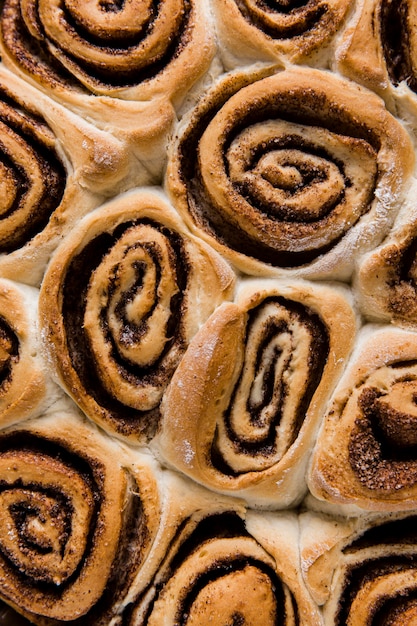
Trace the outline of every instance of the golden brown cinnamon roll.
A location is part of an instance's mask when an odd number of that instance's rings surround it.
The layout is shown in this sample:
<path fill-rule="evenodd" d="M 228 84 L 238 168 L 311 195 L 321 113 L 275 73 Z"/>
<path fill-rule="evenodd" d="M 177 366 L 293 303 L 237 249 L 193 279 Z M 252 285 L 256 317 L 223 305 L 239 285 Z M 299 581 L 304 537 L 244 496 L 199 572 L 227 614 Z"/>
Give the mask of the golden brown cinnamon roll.
<path fill-rule="evenodd" d="M 326 401 L 355 339 L 355 318 L 347 294 L 329 288 L 301 283 L 286 284 L 273 281 L 250 281 L 235 303 L 227 303 L 217 309 L 193 339 L 168 388 L 163 400 L 161 428 L 152 444 L 164 460 L 191 477 L 215 490 L 244 497 L 250 504 L 280 508 L 292 504 L 303 496 L 306 490 L 304 474 L 308 457 Z"/>
<path fill-rule="evenodd" d="M 327 72 L 312 69 L 295 68 L 266 76 L 267 70 L 259 70 L 256 74 L 240 72 L 227 75 L 202 100 L 182 127 L 170 151 L 166 184 L 173 202 L 198 234 L 210 242 L 243 271 L 345 279 L 350 276 L 355 253 L 372 247 L 381 241 L 400 206 L 412 172 L 414 156 L 410 139 L 401 124 L 386 111 L 382 100 L 356 85 L 339 79 Z"/>
<path fill-rule="evenodd" d="M 126 594 L 142 567 L 147 568 L 147 580 L 155 573 L 149 569 L 149 559 L 159 527 L 160 505 L 157 485 L 150 461 L 136 453 L 133 464 L 127 451 L 105 437 L 74 414 L 53 411 L 50 415 L 0 433 L 0 597 L 36 624 L 57 623 L 79 620 L 83 624 L 110 624 L 113 616 L 122 610 Z"/>
<path fill-rule="evenodd" d="M 337 66 L 344 74 L 382 94 L 393 110 L 397 110 L 398 104 L 411 105 L 416 113 L 417 71 L 417 52 L 416 7 L 413 0 L 370 0 L 358 4 L 357 13 L 351 25 L 346 31 L 339 44 L 339 48 L 336 53 L 338 62 Z"/>
<path fill-rule="evenodd" d="M 8 425 L 39 413 L 46 402 L 50 402 L 53 397 L 53 391 L 49 382 L 46 368 L 40 354 L 40 343 L 37 334 L 37 318 L 38 290 L 24 285 L 19 285 L 6 279 L 0 279 L 0 428 Z"/>
<path fill-rule="evenodd" d="M 2 276 L 34 285 L 38 285 L 45 269 L 48 258 L 63 236 L 81 216 L 99 204 L 105 196 L 134 182 L 149 180 L 149 173 L 132 171 L 133 162 L 127 156 L 125 147 L 118 141 L 75 116 L 4 69 L 0 66 L 0 169 L 1 173 L 0 252 L 0 272 Z"/>
<path fill-rule="evenodd" d="M 228 265 L 209 247 L 190 236 L 177 215 L 160 192 L 142 189 L 119 197 L 86 217 L 56 251 L 42 284 L 40 300 L 41 327 L 46 349 L 54 363 L 61 383 L 88 416 L 115 433 L 143 441 L 152 436 L 159 417 L 159 401 L 191 338 L 217 305 L 233 295 L 234 277 Z"/>
<path fill-rule="evenodd" d="M 307 586 L 318 603 L 322 605 L 325 626 L 369 626 L 382 623 L 387 626 L 411 626 L 417 620 L 417 548 L 415 531 L 417 520 L 415 514 L 377 517 L 360 517 L 356 519 L 331 518 L 313 513 L 301 515 L 301 560 Z"/>
<path fill-rule="evenodd" d="M 364 256 L 360 261 L 355 282 L 355 287 L 363 314 L 370 320 L 388 322 L 392 322 L 399 325 L 417 328 L 417 259 L 416 255 L 417 245 L 417 224 L 415 216 L 414 192 L 411 192 L 409 202 L 400 216 L 394 228 L 382 245 Z"/>
<path fill-rule="evenodd" d="M 364 329 L 363 333 L 359 335 L 355 353 L 346 372 L 335 391 L 318 438 L 309 475 L 310 490 L 318 498 L 330 502 L 356 506 L 363 509 L 381 511 L 409 510 L 417 506 L 417 444 L 415 423 L 416 417 L 417 377 L 417 334 L 393 328 L 371 326 Z"/>
<path fill-rule="evenodd" d="M 262 3 L 251 0 L 214 0 L 213 6 L 216 14 L 216 22 L 225 59 L 229 66 L 233 64 L 232 59 L 236 58 L 238 62 L 263 59 L 270 60 L 286 59 L 295 62 L 313 62 L 318 55 L 326 51 L 336 34 L 342 26 L 345 18 L 354 3 L 352 0 L 337 0 L 330 3 L 325 0 L 281 0 L 275 3 Z"/>
<path fill-rule="evenodd" d="M 96 121 L 100 126 L 127 137 L 145 159 L 162 159 L 163 142 L 174 118 L 173 104 L 177 105 L 185 96 L 187 92 L 209 67 L 214 51 L 210 12 L 201 0 L 168 0 L 158 3 L 133 1 L 129 2 L 96 1 L 84 3 L 77 1 L 5 0 L 0 22 L 2 56 L 4 63 L 76 111 Z"/>
<path fill-rule="evenodd" d="M 231 509 L 216 515 L 204 515 L 197 513 L 189 518 L 182 526 L 170 548 L 166 559 L 146 595 L 134 603 L 122 623 L 127 626 L 151 626 L 186 623 L 192 626 L 207 624 L 243 624 L 272 626 L 279 623 L 287 626 L 304 625 L 319 626 L 321 622 L 317 608 L 309 597 L 301 578 L 298 562 L 297 527 L 295 515 L 290 514 L 259 517 L 256 513 L 248 512 L 245 519 Z"/>

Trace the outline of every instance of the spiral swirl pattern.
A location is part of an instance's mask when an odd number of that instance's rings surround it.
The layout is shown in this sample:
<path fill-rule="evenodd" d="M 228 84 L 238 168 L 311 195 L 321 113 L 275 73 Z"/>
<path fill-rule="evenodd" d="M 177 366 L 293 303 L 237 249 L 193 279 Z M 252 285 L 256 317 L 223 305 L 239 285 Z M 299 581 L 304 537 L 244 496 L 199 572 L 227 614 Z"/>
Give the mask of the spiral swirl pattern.
<path fill-rule="evenodd" d="M 282 566 L 247 529 L 242 519 L 232 512 L 204 518 L 197 525 L 191 519 L 177 538 L 166 562 L 158 573 L 146 603 L 136 605 L 130 614 L 125 615 L 124 626 L 153 625 L 161 624 L 162 619 L 171 624 L 185 624 L 194 625 L 212 622 L 216 624 L 240 624 L 291 625 L 307 623 L 300 616 L 307 604 L 306 598 L 298 588 L 292 590 L 281 570 Z M 318 623 L 316 614 L 310 605 L 309 619 L 311 624 Z M 287 561 L 287 573 L 290 566 Z"/>
<path fill-rule="evenodd" d="M 368 247 L 373 238 L 380 237 L 397 208 L 393 201 L 395 194 L 401 197 L 401 186 L 409 175 L 413 158 L 409 141 L 400 125 L 386 112 L 381 101 L 363 93 L 348 83 L 340 82 L 326 73 L 298 68 L 266 77 L 232 74 L 217 86 L 197 109 L 184 129 L 172 154 L 168 168 L 167 184 L 175 203 L 198 233 L 209 240 L 246 272 L 265 271 L 268 265 L 286 270 L 312 267 L 319 270 L 321 258 L 338 256 L 338 263 L 345 269 L 354 248 L 353 233 L 361 234 Z M 372 231 L 367 225 L 372 215 L 376 218 L 381 232 L 373 225 Z M 391 196 L 383 192 L 389 184 Z M 333 260 L 332 270 L 338 271 Z"/>
<path fill-rule="evenodd" d="M 319 497 L 339 502 L 351 502 L 368 509 L 388 510 L 409 509 L 416 505 L 417 465 L 415 427 L 417 390 L 416 343 L 414 334 L 394 330 L 370 335 L 362 348 L 362 363 L 355 361 L 335 395 L 316 449 L 313 466 L 311 488 Z"/>
<path fill-rule="evenodd" d="M 163 421 L 155 442 L 166 459 L 198 481 L 220 491 L 235 491 L 252 502 L 278 503 L 300 498 L 305 483 L 297 478 L 302 474 L 305 461 L 303 452 L 315 430 L 324 398 L 332 386 L 338 367 L 348 353 L 355 328 L 353 313 L 343 295 L 278 285 L 272 281 L 257 290 L 249 289 L 238 304 L 225 304 L 211 316 L 190 345 L 169 386 L 162 405 Z M 347 338 L 336 345 L 334 333 L 335 323 L 345 326 Z M 287 478 L 287 467 L 291 467 L 292 477 Z M 319 299 L 328 300 L 325 306 Z"/>
<path fill-rule="evenodd" d="M 48 88 L 81 91 L 86 93 L 131 99 L 142 99 L 143 95 L 137 91 L 137 86 L 169 77 L 165 84 L 168 97 L 178 90 L 178 85 L 173 85 L 170 76 L 174 74 L 191 84 L 208 65 L 212 54 L 211 35 L 205 31 L 209 23 L 201 24 L 204 14 L 198 2 L 178 0 L 152 3 L 148 0 L 135 0 L 130 2 L 61 0 L 50 2 L 43 0 L 6 0 L 1 19 L 1 35 L 5 58 Z M 184 56 L 186 68 L 182 67 Z"/>
<path fill-rule="evenodd" d="M 122 435 L 147 438 L 152 435 L 157 422 L 161 397 L 190 339 L 203 319 L 209 315 L 218 302 L 227 297 L 233 287 L 233 277 L 228 267 L 211 250 L 186 238 L 180 222 L 164 200 L 156 195 L 139 194 L 117 200 L 113 204 L 87 219 L 59 253 L 50 267 L 41 291 L 41 313 L 49 347 L 65 386 L 89 416 Z M 204 289 L 200 284 L 204 276 Z"/>
<path fill-rule="evenodd" d="M 416 229 L 414 223 L 408 223 L 400 226 L 393 232 L 382 246 L 367 255 L 362 261 L 359 269 L 357 281 L 358 296 L 363 310 L 366 316 L 371 319 L 391 322 L 404 326 L 415 327 L 417 320 L 417 270 Z"/>
<path fill-rule="evenodd" d="M 92 443 L 92 434 L 76 420 L 55 416 L 54 436 L 50 434 L 54 420 L 41 420 L 34 426 L 2 433 L 0 440 L 0 526 L 1 530 L 0 549 L 1 595 L 30 616 L 43 616 L 60 620 L 72 620 L 86 615 L 86 623 L 94 623 L 104 615 L 111 615 L 134 577 L 150 547 L 158 522 L 155 518 L 157 499 L 153 478 L 146 466 L 142 467 L 140 476 L 117 463 L 117 452 L 98 438 Z"/>
<path fill-rule="evenodd" d="M 388 101 L 391 107 L 406 104 L 407 110 L 410 104 L 408 100 L 410 94 L 414 100 L 417 89 L 417 70 L 416 7 L 412 0 L 371 0 L 358 7 L 357 17 L 352 27 L 341 40 L 337 54 L 339 70 L 359 83 L 364 84 L 378 92 Z"/>
<path fill-rule="evenodd" d="M 2 83 L 0 87 L 0 168 L 1 175 L 0 192 L 2 200 L 0 216 L 0 253 L 7 253 L 20 248 L 45 227 L 51 215 L 61 202 L 66 184 L 66 173 L 55 149 L 55 137 L 51 130 L 35 111 L 14 94 Z"/>
<path fill-rule="evenodd" d="M 343 626 L 383 624 L 389 626 L 411 625 L 416 620 L 417 578 L 417 561 L 415 527 L 416 515 L 399 516 L 379 519 L 375 521 L 365 519 L 353 522 L 352 527 L 332 548 L 317 545 L 313 542 L 313 547 L 316 551 L 312 562 L 306 565 L 307 576 L 312 580 L 321 570 L 321 578 L 331 581 L 325 593 L 323 607 L 324 623 L 336 626 Z M 318 522 L 323 526 L 330 525 L 329 521 L 320 517 Z M 341 527 L 346 526 L 341 521 Z M 310 525 L 313 520 L 309 517 Z"/>
<path fill-rule="evenodd" d="M 214 5 L 218 12 L 218 22 L 225 46 L 230 48 L 237 56 L 242 53 L 242 49 L 252 49 L 252 54 L 258 58 L 264 54 L 275 59 L 286 55 L 294 62 L 308 58 L 312 53 L 328 46 L 336 32 L 341 28 L 345 17 L 353 3 L 349 0 L 340 0 L 330 3 L 320 0 L 286 0 L 268 4 L 249 0 L 217 0 Z"/>

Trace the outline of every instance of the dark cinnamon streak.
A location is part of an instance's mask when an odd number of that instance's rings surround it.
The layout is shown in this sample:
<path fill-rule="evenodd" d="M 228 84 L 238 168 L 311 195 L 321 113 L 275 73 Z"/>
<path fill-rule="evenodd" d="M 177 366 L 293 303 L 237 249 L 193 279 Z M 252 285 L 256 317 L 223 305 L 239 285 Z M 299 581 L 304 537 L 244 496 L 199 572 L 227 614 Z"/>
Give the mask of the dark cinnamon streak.
<path fill-rule="evenodd" d="M 89 93 L 89 89 L 56 58 L 50 50 L 50 43 L 59 47 L 59 42 L 49 42 L 39 17 L 37 14 L 37 27 L 43 38 L 42 40 L 35 40 L 29 32 L 24 22 L 20 8 L 20 0 L 5 0 L 0 23 L 0 29 L 4 44 L 10 54 L 25 71 L 40 78 L 54 88 L 59 85 Z M 164 70 L 180 53 L 187 45 L 189 39 L 193 16 L 193 8 L 190 0 L 184 0 L 183 12 L 178 28 L 166 42 L 165 49 L 154 59 L 147 60 L 142 58 L 139 66 L 132 63 L 132 67 L 124 71 L 85 61 L 68 52 L 64 53 L 68 60 L 94 81 L 98 88 L 126 88 L 152 79 Z M 156 18 L 163 9 L 163 2 L 155 0 L 152 6 L 151 16 L 141 31 L 131 38 L 121 37 L 112 38 L 104 32 L 101 37 L 88 31 L 75 21 L 71 13 L 64 7 L 63 12 L 68 28 L 73 30 L 93 47 L 101 49 L 110 54 L 124 52 L 129 55 L 129 50 L 137 46 L 152 32 Z M 103 11 L 107 12 L 108 8 L 102 6 Z"/>
<path fill-rule="evenodd" d="M 285 626 L 289 617 L 286 612 L 285 592 L 289 595 L 294 622 L 296 626 L 300 623 L 297 604 L 294 597 L 286 586 L 279 578 L 275 571 L 266 564 L 242 552 L 242 555 L 233 556 L 226 561 L 220 559 L 211 561 L 204 573 L 196 577 L 191 588 L 185 589 L 179 598 L 179 603 L 174 623 L 178 626 L 186 626 L 194 602 L 207 585 L 223 577 L 232 576 L 235 571 L 243 571 L 247 566 L 255 567 L 270 580 L 271 588 L 276 599 L 276 606 L 274 622 L 275 626 Z M 204 545 L 214 543 L 219 539 L 226 538 L 239 540 L 240 537 L 251 538 L 245 527 L 244 521 L 234 513 L 232 512 L 209 516 L 200 522 L 181 543 L 170 563 L 166 564 L 164 577 L 155 587 L 154 597 L 147 608 L 145 617 L 141 623 L 145 626 L 148 621 L 158 597 L 163 593 L 165 585 L 174 574 L 183 567 L 187 558 L 195 552 L 204 550 Z M 135 606 L 133 603 L 125 612 L 122 624 L 127 626 L 137 622 L 131 621 Z M 235 612 L 231 617 L 233 626 L 246 623 L 244 615 Z M 187 534 L 187 526 L 185 522 L 178 530 L 177 535 Z"/>
<path fill-rule="evenodd" d="M 188 209 L 197 225 L 219 241 L 223 245 L 245 255 L 271 265 L 290 268 L 307 264 L 329 251 L 343 238 L 344 232 L 327 245 L 296 251 L 264 242 L 261 236 L 253 238 L 239 226 L 239 216 L 232 220 L 226 216 L 221 207 L 215 205 L 205 188 L 199 168 L 199 157 L 204 158 L 200 153 L 199 146 L 200 139 L 208 124 L 231 96 L 250 83 L 250 78 L 239 78 L 228 83 L 207 102 L 198 109 L 179 144 L 179 163 L 181 180 L 187 192 Z M 347 110 L 328 99 L 327 95 L 301 87 L 295 87 L 286 93 L 270 93 L 248 103 L 244 112 L 237 118 L 231 121 L 222 142 L 224 158 L 222 166 L 227 175 L 228 171 L 226 156 L 231 143 L 243 129 L 264 121 L 278 119 L 303 125 L 324 127 L 332 132 L 364 140 L 378 153 L 380 141 L 375 132 Z M 262 215 L 276 223 L 292 222 L 295 229 L 297 222 L 291 214 L 284 220 L 266 207 L 260 206 L 250 196 L 247 199 L 257 214 Z M 323 211 L 325 215 L 319 219 L 308 219 L 312 231 L 319 233 L 333 207 L 326 206 Z M 363 212 L 367 212 L 372 196 L 363 207 Z M 351 183 L 345 176 L 345 185 L 350 187 Z M 235 185 L 236 196 L 242 191 Z M 351 228 L 354 223 L 345 228 Z"/>
<path fill-rule="evenodd" d="M 118 431 L 125 434 L 140 433 L 152 437 L 159 419 L 159 408 L 148 411 L 138 411 L 126 405 L 119 399 L 110 395 L 102 383 L 95 363 L 93 351 L 89 345 L 89 340 L 83 328 L 83 322 L 87 299 L 87 292 L 91 276 L 96 268 L 118 238 L 127 230 L 135 226 L 135 222 L 126 222 L 118 226 L 113 233 L 104 233 L 96 237 L 73 259 L 68 268 L 63 287 L 63 300 L 62 311 L 69 353 L 72 364 L 86 390 L 97 402 Z M 120 374 L 133 385 L 160 384 L 169 380 L 173 372 L 172 367 L 168 370 L 164 363 L 164 358 L 174 344 L 184 350 L 184 341 L 182 328 L 183 306 L 183 299 L 187 286 L 189 271 L 187 258 L 180 236 L 152 222 L 145 220 L 139 223 L 149 224 L 161 231 L 169 240 L 175 254 L 176 277 L 180 290 L 171 300 L 170 318 L 167 330 L 168 339 L 158 360 L 145 368 L 122 359 L 115 341 L 108 329 L 104 310 L 101 316 L 102 331 L 112 347 L 111 358 L 117 363 Z M 133 339 L 135 333 L 141 334 L 141 328 L 126 333 Z M 138 266 L 137 270 L 138 290 L 141 276 L 141 270 Z M 127 302 L 120 302 L 120 308 L 124 307 Z M 106 288 L 112 289 L 111 282 Z M 158 259 L 154 258 L 158 268 Z M 158 271 L 163 272 L 161 266 Z"/>
<path fill-rule="evenodd" d="M 257 324 L 257 318 L 268 303 L 275 302 L 288 311 L 291 318 L 307 328 L 310 336 L 310 350 L 306 367 L 307 377 L 304 388 L 299 389 L 299 402 L 293 417 L 292 432 L 287 444 L 287 449 L 294 443 L 304 422 L 312 398 L 319 384 L 328 359 L 329 351 L 329 340 L 328 329 L 320 316 L 301 303 L 281 297 L 269 297 L 249 312 L 246 336 L 246 344 L 251 326 Z M 285 399 L 288 392 L 287 385 L 283 380 L 279 381 L 279 389 L 276 389 L 275 374 L 274 369 L 281 353 L 276 353 L 270 364 L 263 381 L 263 391 L 262 400 L 257 407 L 251 405 L 249 389 L 246 409 L 254 425 L 259 424 L 260 413 L 271 401 L 274 395 L 279 395 L 280 401 L 276 412 L 271 419 L 267 435 L 262 439 L 255 442 L 242 439 L 235 433 L 230 420 L 230 413 L 239 384 L 238 379 L 227 411 L 224 417 L 229 439 L 239 453 L 250 456 L 254 455 L 259 456 L 271 457 L 275 454 L 277 445 L 277 433 L 285 405 Z M 276 336 L 282 333 L 292 336 L 292 332 L 286 322 L 280 319 L 278 315 L 276 319 L 270 319 L 268 325 L 264 330 L 264 338 L 259 348 L 255 372 L 258 372 L 263 351 Z M 228 475 L 237 475 L 220 453 L 218 446 L 218 433 L 216 433 L 211 452 L 211 461 L 217 469 Z M 294 354 L 290 354 L 286 367 L 290 367 Z M 295 339 L 293 349 L 297 350 Z"/>
<path fill-rule="evenodd" d="M 408 86 L 414 91 L 417 92 L 417 78 L 413 69 L 415 64 L 411 56 L 413 51 L 410 45 L 410 37 L 409 28 L 415 28 L 416 24 L 410 24 L 408 18 L 408 9 L 409 3 L 413 0 L 385 0 L 380 2 L 380 21 L 381 41 L 387 68 L 390 78 L 394 85 L 398 85 L 401 81 L 407 81 Z"/>
<path fill-rule="evenodd" d="M 413 515 L 402 520 L 398 520 L 378 525 L 368 530 L 360 537 L 344 548 L 343 553 L 350 556 L 357 555 L 357 562 L 348 567 L 345 577 L 343 592 L 339 602 L 339 607 L 334 626 L 344 626 L 348 623 L 348 619 L 352 603 L 365 584 L 374 581 L 378 585 L 378 580 L 395 573 L 404 574 L 410 572 L 409 586 L 405 589 L 399 588 L 395 591 L 391 584 L 389 595 L 381 592 L 376 598 L 370 612 L 369 626 L 389 626 L 397 618 L 417 605 L 417 586 L 414 582 L 417 568 L 417 517 Z M 361 556 L 362 550 L 371 550 L 375 551 L 375 557 L 364 560 Z M 384 547 L 389 547 L 389 555 L 379 556 L 380 550 Z"/>

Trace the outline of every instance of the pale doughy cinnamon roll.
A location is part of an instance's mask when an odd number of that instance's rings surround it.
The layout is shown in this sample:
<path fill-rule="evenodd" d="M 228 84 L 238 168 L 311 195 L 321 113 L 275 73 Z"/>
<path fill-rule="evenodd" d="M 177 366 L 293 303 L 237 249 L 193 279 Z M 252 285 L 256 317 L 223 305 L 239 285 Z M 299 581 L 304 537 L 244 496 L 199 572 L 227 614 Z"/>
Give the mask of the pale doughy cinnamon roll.
<path fill-rule="evenodd" d="M 348 368 L 333 396 L 317 441 L 309 474 L 309 487 L 313 494 L 321 500 L 341 504 L 354 505 L 363 510 L 380 511 L 412 510 L 417 505 L 416 417 L 417 371 L 416 365 L 417 351 L 417 334 L 393 328 L 372 326 L 365 328 L 358 338 L 356 349 Z"/>
<path fill-rule="evenodd" d="M 279 508 L 297 502 L 306 493 L 304 474 L 309 454 L 327 398 L 353 345 L 355 337 L 355 317 L 346 292 L 304 283 L 287 284 L 271 281 L 251 281 L 239 296 L 236 303 L 227 303 L 216 310 L 192 341 L 169 386 L 163 400 L 161 426 L 153 444 L 164 460 L 191 477 L 215 490 L 240 496 L 253 505 Z"/>
<path fill-rule="evenodd" d="M 174 107 L 179 105 L 193 85 L 208 69 L 215 51 L 209 8 L 200 0 L 168 0 L 154 4 L 146 0 L 125 2 L 77 1 L 5 0 L 0 20 L 2 62 L 85 117 L 92 119 L 101 127 L 127 139 L 151 170 L 158 172 L 164 158 L 165 140 L 174 119 Z"/>
<path fill-rule="evenodd" d="M 216 16 L 216 23 L 220 36 L 222 55 L 228 66 L 240 64 L 249 60 L 289 60 L 293 62 L 314 62 L 316 57 L 325 55 L 335 35 L 343 26 L 345 17 L 354 4 L 353 0 L 337 0 L 330 3 L 325 0 L 282 0 L 275 3 L 262 3 L 251 0 L 214 0 L 213 5 Z"/>
<path fill-rule="evenodd" d="M 278 623 L 288 626 L 302 625 L 319 626 L 321 621 L 317 608 L 309 597 L 300 575 L 297 539 L 298 535 L 294 514 L 261 516 L 249 511 L 244 518 L 231 509 L 216 515 L 193 514 L 182 526 L 170 547 L 165 560 L 144 600 L 132 604 L 130 612 L 123 623 L 127 626 L 158 626 L 163 623 L 171 625 L 185 623 L 191 626 L 206 624 L 240 624 L 273 626 Z"/>
<path fill-rule="evenodd" d="M 303 68 L 293 68 L 285 71 L 259 70 L 255 73 L 241 72 L 228 74 L 205 96 L 182 127 L 170 151 L 166 183 L 173 202 L 193 229 L 245 272 L 347 279 L 352 271 L 355 254 L 371 248 L 382 240 L 400 207 L 410 181 L 414 160 L 412 144 L 403 126 L 387 112 L 383 103 L 377 96 L 349 82 L 343 81 L 328 72 Z"/>
<path fill-rule="evenodd" d="M 375 517 L 368 516 L 348 519 L 327 516 L 309 512 L 300 516 L 301 536 L 301 562 L 307 586 L 315 599 L 322 607 L 325 626 L 369 626 L 376 624 L 391 626 L 411 626 L 417 620 L 417 547 L 415 530 L 417 521 L 415 514 Z"/>
<path fill-rule="evenodd" d="M 50 415 L 0 432 L 0 596 L 35 623 L 58 623 L 78 620 L 84 624 L 109 624 L 116 613 L 120 612 L 127 592 L 142 567 L 146 568 L 160 524 L 159 491 L 150 461 L 136 453 L 134 464 L 128 453 L 79 418 L 75 413 L 52 411 Z M 147 577 L 155 574 L 148 569 Z"/>
<path fill-rule="evenodd" d="M 86 217 L 63 243 L 52 260 L 42 284 L 40 299 L 40 317 L 45 348 L 53 362 L 62 385 L 88 415 L 113 433 L 143 441 L 152 436 L 159 419 L 160 400 L 189 342 L 200 326 L 218 305 L 233 294 L 234 276 L 227 264 L 209 247 L 190 236 L 177 215 L 160 192 L 142 189 L 119 197 Z"/>

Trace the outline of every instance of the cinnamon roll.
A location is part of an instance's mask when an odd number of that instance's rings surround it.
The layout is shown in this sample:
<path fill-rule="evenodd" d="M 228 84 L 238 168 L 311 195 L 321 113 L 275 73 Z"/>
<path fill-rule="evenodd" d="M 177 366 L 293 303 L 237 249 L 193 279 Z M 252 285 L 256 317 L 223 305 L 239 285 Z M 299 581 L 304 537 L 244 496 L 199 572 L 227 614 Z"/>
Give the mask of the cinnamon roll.
<path fill-rule="evenodd" d="M 414 514 L 378 517 L 374 518 L 367 516 L 354 519 L 331 518 L 313 513 L 306 513 L 301 518 L 301 560 L 307 584 L 313 595 L 322 605 L 324 624 L 330 626 L 368 626 L 379 623 L 389 626 L 401 626 L 414 624 L 417 617 L 417 548 L 415 531 L 417 519 Z"/>
<path fill-rule="evenodd" d="M 196 480 L 215 490 L 245 498 L 252 505 L 278 508 L 294 504 L 306 493 L 304 474 L 308 457 L 326 400 L 349 353 L 355 338 L 355 317 L 347 294 L 330 288 L 299 283 L 286 284 L 272 281 L 250 281 L 235 303 L 227 303 L 219 307 L 195 336 L 175 373 L 162 402 L 162 423 L 152 446 L 162 459 Z"/>
<path fill-rule="evenodd" d="M 199 625 L 208 623 L 221 624 L 262 624 L 267 626 L 279 623 L 288 626 L 302 625 L 319 626 L 321 622 L 317 608 L 311 600 L 302 581 L 298 564 L 297 528 L 294 514 L 261 516 L 249 511 L 244 518 L 232 510 L 215 515 L 194 514 L 182 526 L 170 548 L 167 557 L 145 597 L 133 603 L 129 612 L 125 613 L 123 626 L 158 626 L 162 623 Z"/>
<path fill-rule="evenodd" d="M 332 399 L 316 444 L 308 480 L 311 492 L 319 499 L 343 505 L 353 505 L 361 509 L 380 511 L 410 510 L 416 507 L 417 493 L 416 431 L 415 427 L 417 382 L 417 334 L 393 328 L 365 327 L 359 336 L 355 354 Z"/>
<path fill-rule="evenodd" d="M 0 279 L 0 428 L 8 425 L 39 413 L 47 402 L 51 401 L 53 394 L 48 378 L 47 369 L 41 357 L 37 333 L 37 318 L 38 290 L 24 285 L 19 285 L 6 279 Z"/>
<path fill-rule="evenodd" d="M 209 247 L 190 236 L 162 193 L 155 190 L 142 190 L 120 196 L 83 219 L 58 249 L 51 262 L 42 285 L 40 299 L 41 330 L 46 350 L 53 362 L 61 384 L 88 416 L 115 434 L 146 442 L 153 434 L 159 419 L 160 400 L 191 338 L 217 305 L 232 295 L 234 287 L 234 275 L 227 264 Z"/>
<path fill-rule="evenodd" d="M 347 279 L 351 274 L 355 255 L 374 246 L 382 240 L 400 207 L 409 185 L 414 163 L 414 155 L 410 138 L 401 124 L 388 113 L 382 101 L 375 95 L 324 71 L 302 68 L 293 68 L 271 74 L 271 70 L 231 73 L 221 80 L 202 100 L 182 126 L 169 154 L 166 185 L 173 202 L 192 229 L 218 249 L 241 270 L 250 273 L 311 276 L 315 278 Z"/>
<path fill-rule="evenodd" d="M 158 3 L 134 1 L 130 2 L 96 1 L 87 2 L 31 0 L 5 0 L 0 19 L 1 53 L 5 64 L 82 115 L 93 120 L 100 126 L 128 139 L 150 166 L 152 160 L 162 161 L 166 136 L 174 119 L 174 106 L 178 106 L 191 88 L 208 69 L 215 51 L 210 10 L 201 0 L 170 0 Z"/>
<path fill-rule="evenodd" d="M 337 59 L 337 68 L 352 79 L 382 94 L 395 112 L 400 102 L 410 105 L 410 100 L 414 102 L 414 112 L 416 112 L 417 73 L 416 14 L 415 3 L 411 0 L 370 0 L 358 4 L 356 17 L 341 39 L 336 55 Z"/>
<path fill-rule="evenodd" d="M 213 4 L 223 55 L 228 67 L 250 60 L 288 60 L 292 62 L 304 62 L 313 63 L 320 54 L 327 53 L 335 35 L 342 27 L 346 16 L 354 3 L 352 0 L 337 0 L 331 3 L 323 0 L 280 1 L 273 4 L 260 3 L 249 0 L 214 0 Z"/>
<path fill-rule="evenodd" d="M 417 231 L 414 201 L 414 193 L 410 193 L 410 199 L 394 228 L 381 246 L 370 252 L 360 259 L 355 285 L 357 296 L 363 313 L 369 320 L 394 323 L 405 327 L 416 328 L 417 322 L 417 278 L 416 269 Z"/>
<path fill-rule="evenodd" d="M 69 622 L 88 624 L 109 624 L 114 616 L 122 611 L 126 594 L 142 567 L 148 567 L 148 561 L 159 526 L 159 493 L 151 462 L 136 453 L 134 463 L 129 460 L 128 453 L 75 414 L 55 411 L 49 415 L 20 426 L 3 430 L 0 435 L 0 597 L 33 622 L 38 624 Z M 154 575 L 148 568 L 147 577 Z"/>
<path fill-rule="evenodd" d="M 149 181 L 149 173 L 133 172 L 133 161 L 128 158 L 125 147 L 118 141 L 70 113 L 50 99 L 28 85 L 0 66 L 0 148 L 1 194 L 2 203 L 0 217 L 0 271 L 2 276 L 37 286 L 44 272 L 48 258 L 64 234 L 69 231 L 76 220 L 103 201 L 105 196 L 135 181 Z"/>

